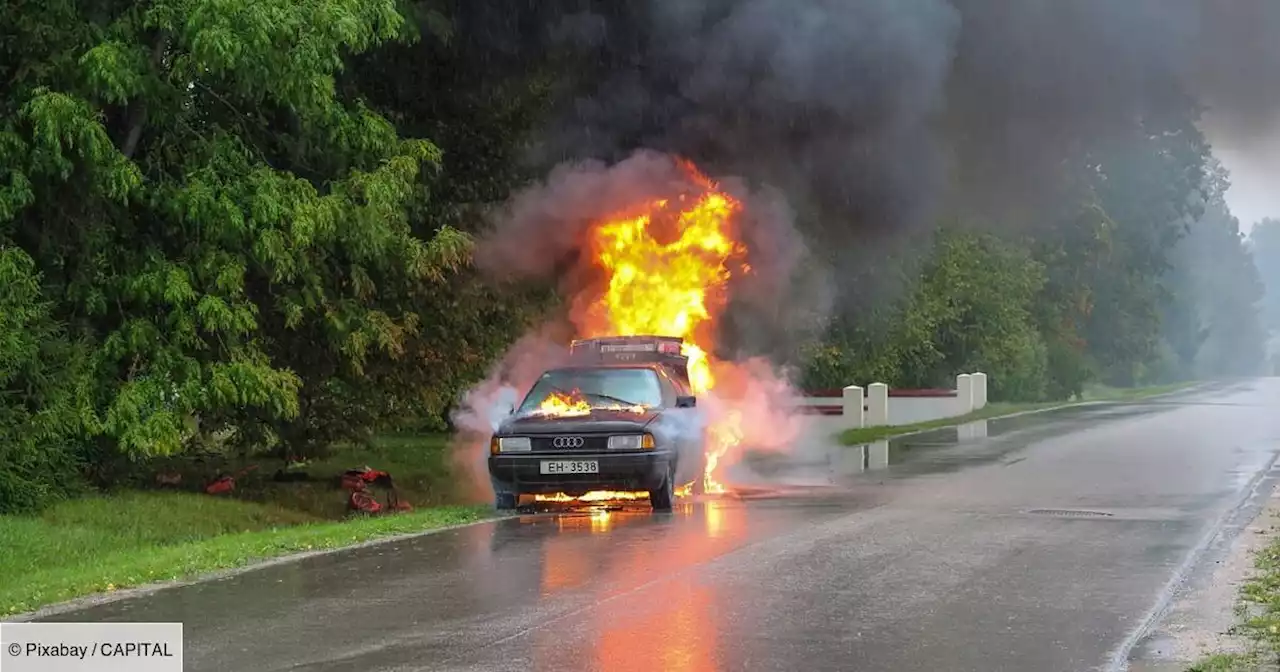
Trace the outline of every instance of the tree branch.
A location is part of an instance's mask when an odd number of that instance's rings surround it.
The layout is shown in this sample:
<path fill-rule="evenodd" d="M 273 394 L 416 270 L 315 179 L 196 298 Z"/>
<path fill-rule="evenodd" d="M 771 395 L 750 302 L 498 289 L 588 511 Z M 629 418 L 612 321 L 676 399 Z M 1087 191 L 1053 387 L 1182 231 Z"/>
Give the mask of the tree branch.
<path fill-rule="evenodd" d="M 124 156 L 131 159 L 137 150 L 147 119 L 147 108 L 144 101 L 136 101 L 130 108 L 127 134 L 121 151 Z M 159 31 L 156 36 L 152 47 L 151 60 L 152 66 L 157 69 L 161 66 L 164 53 L 168 46 L 168 34 L 164 31 Z"/>

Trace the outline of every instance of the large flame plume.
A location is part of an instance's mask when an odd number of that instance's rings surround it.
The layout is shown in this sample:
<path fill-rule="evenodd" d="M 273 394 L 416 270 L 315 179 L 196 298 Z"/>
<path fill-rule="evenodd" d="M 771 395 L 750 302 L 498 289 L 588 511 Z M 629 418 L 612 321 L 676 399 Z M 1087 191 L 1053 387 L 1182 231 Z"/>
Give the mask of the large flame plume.
<path fill-rule="evenodd" d="M 586 248 L 594 265 L 607 276 L 603 292 L 580 297 L 570 318 L 583 337 L 648 334 L 683 337 L 693 391 L 700 395 L 713 391 L 717 382 L 716 370 L 726 364 L 712 360 L 718 318 L 728 302 L 729 283 L 735 274 L 750 273 L 746 248 L 740 241 L 734 221 L 743 205 L 715 185 L 688 162 L 680 163 L 695 191 L 674 198 L 654 200 L 596 223 L 589 229 Z M 715 474 L 722 457 L 742 443 L 741 413 L 731 409 L 725 413 L 712 412 L 706 438 L 707 460 L 702 482 L 707 493 L 726 490 Z"/>

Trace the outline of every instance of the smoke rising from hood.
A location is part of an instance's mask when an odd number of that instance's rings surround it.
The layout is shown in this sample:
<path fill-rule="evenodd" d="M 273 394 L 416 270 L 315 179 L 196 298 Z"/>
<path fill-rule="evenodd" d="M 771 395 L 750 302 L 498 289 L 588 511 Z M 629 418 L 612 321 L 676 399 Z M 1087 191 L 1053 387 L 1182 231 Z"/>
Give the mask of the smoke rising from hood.
<path fill-rule="evenodd" d="M 456 429 L 450 445 L 450 454 L 458 473 L 467 475 L 475 498 L 482 501 L 491 495 L 486 461 L 489 440 L 500 424 L 518 405 L 522 396 L 546 369 L 562 364 L 568 360 L 567 342 L 572 338 L 572 329 L 568 324 L 553 320 L 524 335 L 511 346 L 485 379 L 466 392 L 453 412 L 451 419 Z"/>

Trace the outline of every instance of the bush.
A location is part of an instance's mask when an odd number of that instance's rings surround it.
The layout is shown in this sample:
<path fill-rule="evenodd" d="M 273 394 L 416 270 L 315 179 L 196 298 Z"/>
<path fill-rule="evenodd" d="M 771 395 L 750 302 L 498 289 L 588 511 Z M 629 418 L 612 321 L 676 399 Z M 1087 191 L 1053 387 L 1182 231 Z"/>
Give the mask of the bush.
<path fill-rule="evenodd" d="M 965 233 L 940 233 L 932 254 L 915 289 L 894 310 L 870 319 L 882 321 L 871 325 L 836 325 L 825 343 L 809 350 L 805 377 L 806 387 L 837 387 L 854 382 L 882 382 L 901 387 L 951 386 L 957 373 L 981 371 L 990 376 L 990 394 L 993 400 L 1039 401 L 1048 394 L 1049 352 L 1031 311 L 1044 282 L 1043 269 L 1025 249 L 988 235 Z"/>
<path fill-rule="evenodd" d="M 0 246 L 0 514 L 32 510 L 79 487 L 84 442 L 78 419 L 77 391 L 80 387 L 84 358 L 83 350 L 70 342 L 49 316 L 49 305 L 41 300 L 40 285 L 31 258 L 20 250 Z"/>

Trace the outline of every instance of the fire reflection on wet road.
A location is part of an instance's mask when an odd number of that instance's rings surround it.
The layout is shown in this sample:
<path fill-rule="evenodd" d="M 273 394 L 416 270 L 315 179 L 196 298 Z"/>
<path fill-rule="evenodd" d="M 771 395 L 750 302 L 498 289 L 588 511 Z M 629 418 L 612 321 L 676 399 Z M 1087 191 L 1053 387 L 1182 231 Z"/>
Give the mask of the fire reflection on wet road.
<path fill-rule="evenodd" d="M 1280 431 L 1280 382 L 1265 381 L 1220 392 L 1215 403 L 1173 402 L 1077 409 L 925 434 L 862 448 L 809 451 L 755 465 L 756 480 L 734 497 L 680 502 L 670 514 L 653 514 L 641 503 L 610 510 L 545 511 L 289 563 L 52 616 L 46 620 L 145 620 L 185 622 L 187 671 L 366 670 L 911 670 L 1071 670 L 1104 668 L 1124 652 L 1174 575 L 1225 515 L 1268 486 Z M 1101 510 L 1110 517 L 1038 515 L 1034 509 Z"/>
<path fill-rule="evenodd" d="M 686 501 L 676 507 L 664 543 L 643 535 L 620 554 L 613 548 L 619 532 L 631 526 L 653 525 L 655 515 L 639 503 L 616 507 L 583 507 L 565 512 L 549 511 L 539 515 L 553 515 L 561 535 L 542 544 L 542 595 L 553 599 L 556 592 L 608 586 L 634 586 L 637 577 L 652 577 L 638 587 L 648 593 L 643 601 L 627 601 L 618 618 L 576 618 L 579 614 L 568 614 L 576 638 L 588 632 L 592 647 L 590 668 L 602 670 L 666 670 L 672 672 L 698 672 L 718 669 L 717 604 L 722 601 L 714 585 L 681 568 L 696 568 L 738 546 L 747 536 L 747 509 L 739 502 L 714 498 Z M 585 652 L 566 647 L 566 629 L 552 624 L 537 629 L 532 648 L 532 670 L 555 671 L 582 667 Z M 625 590 L 602 597 L 605 611 L 611 599 L 626 600 Z M 529 524 L 537 516 L 525 516 L 522 520 Z"/>

